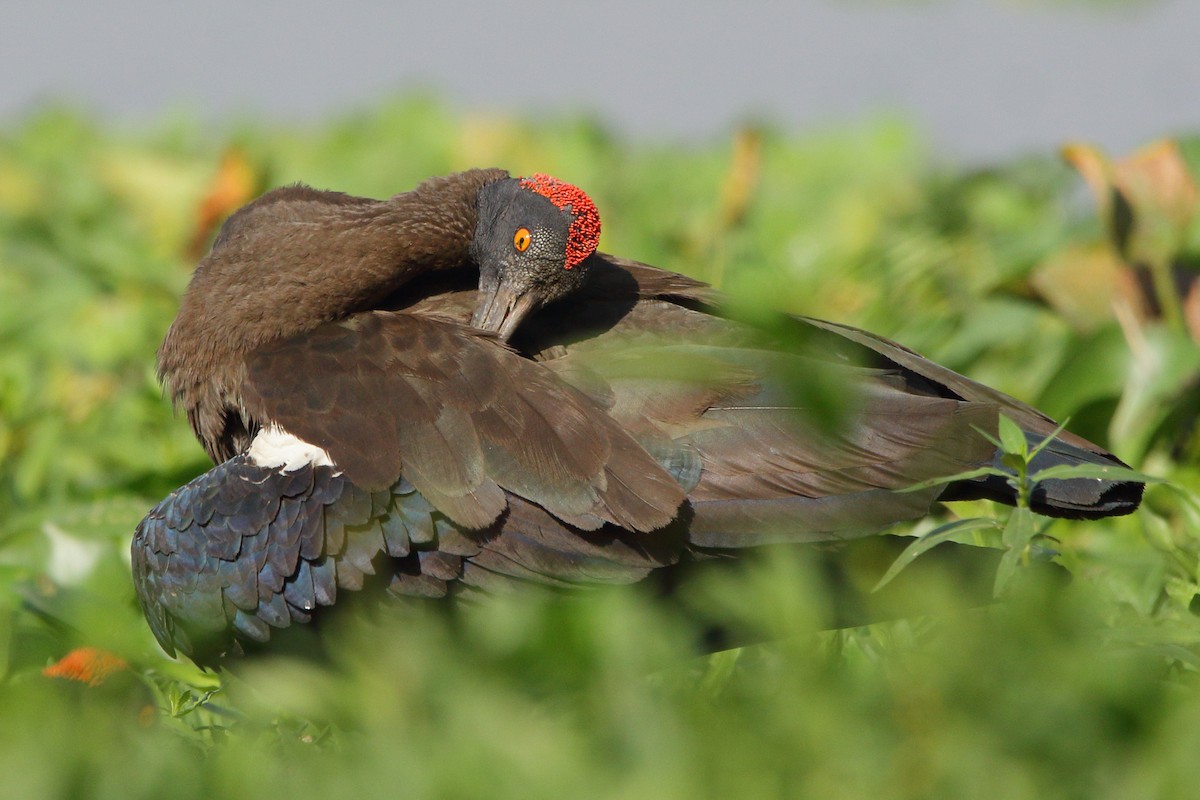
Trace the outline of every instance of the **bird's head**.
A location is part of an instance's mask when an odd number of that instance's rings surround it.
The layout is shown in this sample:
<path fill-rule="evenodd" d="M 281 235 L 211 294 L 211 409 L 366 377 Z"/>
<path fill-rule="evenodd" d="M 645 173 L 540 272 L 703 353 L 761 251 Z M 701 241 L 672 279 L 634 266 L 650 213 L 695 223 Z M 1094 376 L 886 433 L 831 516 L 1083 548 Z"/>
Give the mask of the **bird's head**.
<path fill-rule="evenodd" d="M 476 233 L 471 245 L 471 255 L 480 268 L 480 301 L 471 324 L 507 339 L 529 313 L 576 290 L 582 284 L 589 257 L 595 252 L 600 234 L 600 220 L 595 205 L 581 189 L 546 175 L 538 174 L 525 178 L 508 178 L 489 183 L 480 190 Z"/>

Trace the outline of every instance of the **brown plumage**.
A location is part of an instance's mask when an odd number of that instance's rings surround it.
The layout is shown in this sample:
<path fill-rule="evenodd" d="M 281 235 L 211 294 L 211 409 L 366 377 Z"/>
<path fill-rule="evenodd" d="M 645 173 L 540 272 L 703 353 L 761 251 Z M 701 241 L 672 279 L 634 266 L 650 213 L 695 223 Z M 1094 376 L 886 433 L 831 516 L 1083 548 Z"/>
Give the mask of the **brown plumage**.
<path fill-rule="evenodd" d="M 275 422 L 291 433 L 327 450 L 352 483 L 367 490 L 389 489 L 402 475 L 436 508 L 460 526 L 486 529 L 507 507 L 504 489 L 537 504 L 574 527 L 593 531 L 606 523 L 647 532 L 669 523 L 684 498 L 682 488 L 608 416 L 599 412 L 586 396 L 495 342 L 455 323 L 403 314 L 364 312 L 343 321 L 326 324 L 307 335 L 265 345 L 248 356 L 242 399 L 251 418 Z"/>
<path fill-rule="evenodd" d="M 897 488 L 999 462 L 995 448 L 974 429 L 995 431 L 999 412 L 1014 417 L 1033 441 L 1052 434 L 1056 424 L 1035 410 L 868 333 L 816 320 L 788 320 L 783 338 L 720 317 L 717 293 L 698 281 L 600 253 L 563 270 L 573 220 L 571 207 L 526 190 L 500 170 L 477 170 L 424 183 L 413 191 L 381 202 L 294 186 L 269 193 L 232 216 L 197 270 L 159 354 L 160 376 L 218 467 L 162 501 L 140 525 L 133 544 L 135 586 L 152 627 L 165 648 L 224 650 L 233 639 L 266 640 L 270 628 L 304 620 L 383 567 L 395 592 L 425 597 L 482 590 L 512 579 L 561 585 L 636 581 L 662 568 L 773 542 L 842 543 L 925 514 L 938 498 L 984 497 L 1013 502 L 1004 479 L 984 478 L 898 494 Z M 1142 486 L 1122 481 L 1047 481 L 1033 497 L 1035 510 L 1061 516 L 1101 516 L 1132 511 Z M 835 374 L 849 388 L 847 425 L 831 432 L 814 422 L 787 387 L 817 371 Z M 1103 449 L 1064 432 L 1042 455 L 1042 463 L 1121 464 Z M 278 458 L 250 447 L 274 431 L 295 437 Z M 466 326 L 471 319 L 512 341 Z"/>
<path fill-rule="evenodd" d="M 476 225 L 476 197 L 481 186 L 508 175 L 500 170 L 474 170 L 425 182 L 413 190 L 381 202 L 297 185 L 271 191 L 238 211 L 224 223 L 209 255 L 199 263 L 158 354 L 159 374 L 172 400 L 185 410 L 195 432 L 216 463 L 245 449 L 257 421 L 247 418 L 240 406 L 246 356 L 265 344 L 310 332 L 321 324 L 372 308 L 414 276 L 464 264 Z"/>

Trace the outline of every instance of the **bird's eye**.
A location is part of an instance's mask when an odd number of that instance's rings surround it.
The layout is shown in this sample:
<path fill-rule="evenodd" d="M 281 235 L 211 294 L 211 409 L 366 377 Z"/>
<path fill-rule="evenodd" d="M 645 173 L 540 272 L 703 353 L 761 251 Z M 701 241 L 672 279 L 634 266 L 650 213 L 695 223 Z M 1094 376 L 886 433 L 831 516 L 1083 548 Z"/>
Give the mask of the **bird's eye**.
<path fill-rule="evenodd" d="M 514 246 L 518 252 L 525 252 L 530 246 L 532 239 L 531 232 L 526 228 L 522 227 L 515 232 L 513 240 Z"/>

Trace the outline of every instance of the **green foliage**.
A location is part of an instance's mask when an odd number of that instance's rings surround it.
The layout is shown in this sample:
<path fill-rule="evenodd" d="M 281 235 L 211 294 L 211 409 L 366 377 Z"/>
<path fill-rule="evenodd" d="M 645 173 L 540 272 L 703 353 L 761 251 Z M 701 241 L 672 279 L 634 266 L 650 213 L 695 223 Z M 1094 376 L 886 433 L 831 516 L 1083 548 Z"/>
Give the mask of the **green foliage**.
<path fill-rule="evenodd" d="M 1077 797 L 1190 796 L 1200 780 L 1193 744 L 1200 735 L 1200 625 L 1190 610 L 1200 592 L 1196 343 L 1174 322 L 1063 307 L 1063 279 L 1095 284 L 1105 229 L 1075 202 L 1076 178 L 1049 157 L 968 174 L 937 167 L 912 129 L 894 120 L 798 137 L 766 129 L 702 147 L 622 142 L 595 122 L 460 118 L 430 98 L 410 98 L 313 128 L 277 130 L 256 123 L 217 133 L 181 119 L 139 136 L 117 134 L 65 109 L 44 110 L 0 134 L 0 764 L 7 797 L 755 797 Z M 327 663 L 282 657 L 246 663 L 236 674 L 209 675 L 158 652 L 132 599 L 126 555 L 132 528 L 154 502 L 207 467 L 203 454 L 161 396 L 151 362 L 194 262 L 186 253 L 218 162 L 235 145 L 264 186 L 296 181 L 381 197 L 410 187 L 424 177 L 476 165 L 549 172 L 587 187 L 605 216 L 603 248 L 721 283 L 748 313 L 763 305 L 866 326 L 1072 422 L 1072 427 L 1172 484 L 1151 487 L 1137 516 L 1094 523 L 1058 522 L 1043 531 L 1028 511 L 968 503 L 896 534 L 924 535 L 905 560 L 945 538 L 1006 548 L 1003 605 L 973 611 L 950 579 L 922 584 L 922 599 L 947 613 L 831 634 L 816 629 L 832 600 L 813 564 L 776 555 L 690 586 L 689 602 L 774 640 L 707 658 L 690 657 L 693 629 L 637 592 L 602 592 L 572 601 L 538 592 L 503 598 L 454 617 L 412 610 L 338 619 Z M 40 671 L 77 645 L 102 646 L 132 666 L 97 688 L 45 678 Z M 1020 568 L 1048 552 L 1074 574 L 1069 586 Z M 1028 443 L 1002 426 L 998 435 L 1017 467 L 1029 459 Z"/>

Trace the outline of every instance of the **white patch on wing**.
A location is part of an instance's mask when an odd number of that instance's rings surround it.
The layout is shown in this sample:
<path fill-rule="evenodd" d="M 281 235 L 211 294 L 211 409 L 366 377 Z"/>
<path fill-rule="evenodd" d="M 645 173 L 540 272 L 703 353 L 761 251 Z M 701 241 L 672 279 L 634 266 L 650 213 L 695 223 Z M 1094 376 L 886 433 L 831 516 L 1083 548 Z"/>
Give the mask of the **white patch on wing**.
<path fill-rule="evenodd" d="M 246 454 L 257 466 L 279 470 L 285 473 L 297 470 L 306 465 L 321 466 L 334 466 L 334 462 L 328 452 L 289 433 L 277 425 L 273 424 L 259 431 Z"/>

